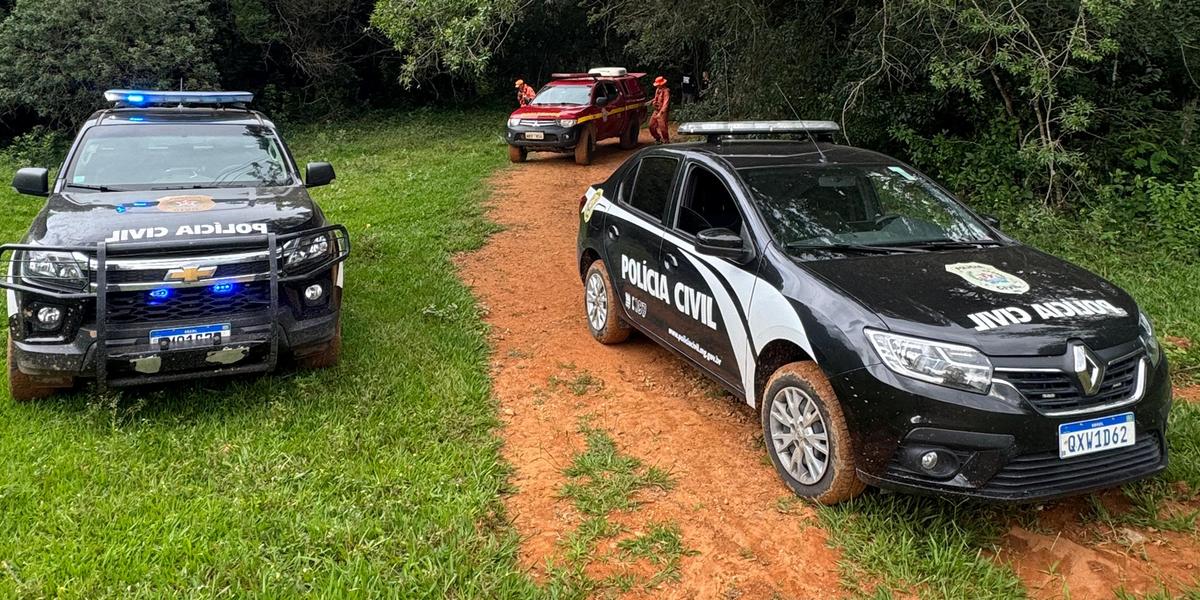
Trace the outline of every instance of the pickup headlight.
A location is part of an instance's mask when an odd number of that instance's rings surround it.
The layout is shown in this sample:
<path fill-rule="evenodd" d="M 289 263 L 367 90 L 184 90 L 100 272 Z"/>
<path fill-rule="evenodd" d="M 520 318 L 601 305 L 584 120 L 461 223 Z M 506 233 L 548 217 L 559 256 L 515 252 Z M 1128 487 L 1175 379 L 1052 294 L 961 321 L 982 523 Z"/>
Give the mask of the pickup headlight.
<path fill-rule="evenodd" d="M 518 126 L 520 122 L 520 118 L 509 118 L 508 121 L 508 126 L 510 127 L 514 127 Z"/>
<path fill-rule="evenodd" d="M 567 128 L 573 127 L 577 123 L 576 119 L 559 119 L 557 122 L 560 127 Z"/>
<path fill-rule="evenodd" d="M 30 251 L 24 254 L 21 277 L 31 283 L 59 290 L 81 290 L 89 284 L 85 269 L 71 254 L 62 252 L 36 251 Z"/>
<path fill-rule="evenodd" d="M 302 265 L 316 263 L 327 258 L 331 258 L 336 250 L 336 244 L 329 232 L 316 235 L 301 237 L 285 242 L 282 248 L 283 267 L 290 270 Z"/>
<path fill-rule="evenodd" d="M 1141 340 L 1150 358 L 1152 364 L 1157 364 L 1161 356 L 1161 351 L 1160 344 L 1155 335 L 1152 324 L 1149 318 L 1143 311 L 1139 310 L 1139 332 Z"/>
<path fill-rule="evenodd" d="M 865 334 L 887 367 L 898 374 L 942 386 L 983 394 L 987 393 L 991 385 L 993 370 L 990 360 L 979 351 L 971 347 L 904 336 L 878 330 L 866 329 Z"/>

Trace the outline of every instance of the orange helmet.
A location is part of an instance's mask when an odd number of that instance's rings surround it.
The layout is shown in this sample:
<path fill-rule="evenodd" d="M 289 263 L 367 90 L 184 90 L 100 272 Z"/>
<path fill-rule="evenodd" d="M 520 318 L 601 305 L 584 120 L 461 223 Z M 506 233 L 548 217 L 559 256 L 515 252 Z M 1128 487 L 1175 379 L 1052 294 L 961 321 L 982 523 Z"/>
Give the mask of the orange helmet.
<path fill-rule="evenodd" d="M 653 84 L 655 87 L 659 87 L 663 86 L 667 84 L 667 80 L 661 76 L 659 76 L 654 80 Z"/>
<path fill-rule="evenodd" d="M 525 82 L 524 81 L 523 79 L 517 79 L 515 83 L 515 88 L 519 88 L 523 86 Z"/>

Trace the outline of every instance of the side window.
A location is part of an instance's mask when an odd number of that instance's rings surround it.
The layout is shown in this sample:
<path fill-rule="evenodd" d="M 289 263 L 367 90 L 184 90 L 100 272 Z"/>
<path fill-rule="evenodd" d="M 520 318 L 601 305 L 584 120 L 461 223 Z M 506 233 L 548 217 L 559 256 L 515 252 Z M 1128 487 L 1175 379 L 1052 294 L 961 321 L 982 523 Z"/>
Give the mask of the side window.
<path fill-rule="evenodd" d="M 742 218 L 735 201 L 728 189 L 718 176 L 706 168 L 697 166 L 689 170 L 677 217 L 676 227 L 679 231 L 694 236 L 705 229 L 716 228 L 725 228 L 737 233 L 741 232 Z"/>
<path fill-rule="evenodd" d="M 642 160 L 636 176 L 632 191 L 628 197 L 628 204 L 661 224 L 669 199 L 671 188 L 679 163 L 678 159 L 662 157 L 649 157 Z"/>

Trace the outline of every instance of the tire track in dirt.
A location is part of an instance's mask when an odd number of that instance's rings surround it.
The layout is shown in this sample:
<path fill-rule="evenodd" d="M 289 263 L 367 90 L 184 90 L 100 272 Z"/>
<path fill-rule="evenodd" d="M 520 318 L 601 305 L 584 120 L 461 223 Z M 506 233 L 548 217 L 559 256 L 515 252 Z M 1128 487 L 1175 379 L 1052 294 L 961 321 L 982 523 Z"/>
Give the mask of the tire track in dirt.
<path fill-rule="evenodd" d="M 629 155 L 610 143 L 599 146 L 593 166 L 579 167 L 567 158 L 537 153 L 530 162 L 501 171 L 492 179 L 491 217 L 505 227 L 481 250 L 458 259 L 462 276 L 478 296 L 492 330 L 494 392 L 501 408 L 505 458 L 514 466 L 514 491 L 505 502 L 522 540 L 520 561 L 535 577 L 545 581 L 547 561 L 563 554 L 557 543 L 583 520 L 568 501 L 556 497 L 565 480 L 562 470 L 583 447 L 577 419 L 594 414 L 593 425 L 606 429 L 623 451 L 669 471 L 678 484 L 671 491 L 649 494 L 637 511 L 613 516 L 632 530 L 654 521 L 678 522 L 686 546 L 697 553 L 682 558 L 680 583 L 667 583 L 652 591 L 635 589 L 630 595 L 685 598 L 808 598 L 841 596 L 836 551 L 829 548 L 811 507 L 780 500 L 792 497 L 765 459 L 755 412 L 715 389 L 687 364 L 638 334 L 625 344 L 609 347 L 596 343 L 588 333 L 582 306 L 582 285 L 575 259 L 579 198 L 589 185 L 601 181 Z M 587 373 L 604 382 L 581 391 L 555 383 Z"/>

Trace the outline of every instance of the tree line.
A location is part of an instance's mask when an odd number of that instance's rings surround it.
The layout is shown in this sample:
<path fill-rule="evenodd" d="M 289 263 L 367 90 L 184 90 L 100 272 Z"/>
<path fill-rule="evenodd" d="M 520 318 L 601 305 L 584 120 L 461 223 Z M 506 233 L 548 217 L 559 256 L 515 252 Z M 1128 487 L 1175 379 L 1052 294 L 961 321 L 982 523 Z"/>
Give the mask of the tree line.
<path fill-rule="evenodd" d="M 32 131 L 65 131 L 102 103 L 99 92 L 108 87 L 217 87 L 255 91 L 259 105 L 284 118 L 312 119 L 373 107 L 511 99 L 511 81 L 519 76 L 540 85 L 552 72 L 615 64 L 668 76 L 676 90 L 682 77 L 709 79 L 702 101 L 679 108 L 677 118 L 778 118 L 790 116 L 789 100 L 803 117 L 838 120 L 849 142 L 900 154 L 946 180 L 956 190 L 1001 210 L 1014 204 L 1093 212 L 1117 224 L 1132 218 L 1148 219 L 1194 255 L 1200 220 L 1174 214 L 1199 207 L 1195 133 L 1200 74 L 1200 3 L 1189 0 L 173 0 L 133 4 L 119 0 L 0 0 L 0 136 L 14 138 Z"/>

